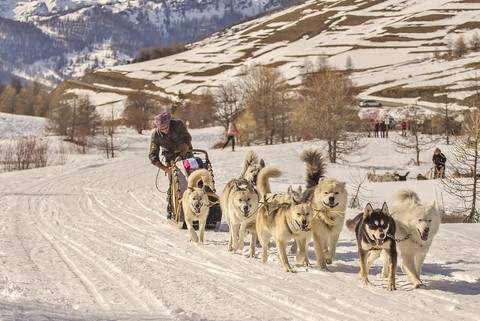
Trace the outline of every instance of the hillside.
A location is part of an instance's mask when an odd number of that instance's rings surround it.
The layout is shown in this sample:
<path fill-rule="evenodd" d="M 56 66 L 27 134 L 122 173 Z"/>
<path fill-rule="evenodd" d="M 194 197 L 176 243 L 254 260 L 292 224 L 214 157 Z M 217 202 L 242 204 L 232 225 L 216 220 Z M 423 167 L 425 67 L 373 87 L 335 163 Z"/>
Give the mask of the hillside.
<path fill-rule="evenodd" d="M 461 37 L 467 44 L 477 37 L 480 30 L 480 1 L 476 0 L 383 0 L 336 1 L 326 0 L 313 0 L 267 16 L 232 27 L 209 38 L 191 45 L 188 51 L 152 61 L 100 69 L 83 78 L 84 83 L 95 84 L 97 89 L 107 91 L 116 86 L 116 79 L 121 79 L 122 89 L 129 88 L 131 83 L 143 82 L 152 94 L 170 97 L 180 92 L 198 94 L 204 90 L 235 79 L 244 65 L 261 64 L 279 67 L 292 86 L 298 85 L 307 60 L 314 62 L 323 57 L 334 67 L 344 70 L 349 58 L 352 63 L 352 79 L 361 90 L 360 97 L 374 96 L 393 101 L 399 97 L 403 103 L 429 103 L 432 107 L 444 102 L 466 104 L 465 100 L 478 90 L 478 71 L 480 64 L 480 51 L 469 52 L 457 57 L 452 55 L 452 45 Z"/>
<path fill-rule="evenodd" d="M 35 79 L 52 86 L 65 79 L 80 77 L 92 70 L 126 63 L 136 57 L 141 49 L 196 41 L 234 24 L 285 4 L 292 0 L 210 0 L 206 1 L 186 0 L 55 0 L 44 1 L 36 0 L 1 0 L 0 6 L 0 80 L 11 74 L 27 79 Z"/>

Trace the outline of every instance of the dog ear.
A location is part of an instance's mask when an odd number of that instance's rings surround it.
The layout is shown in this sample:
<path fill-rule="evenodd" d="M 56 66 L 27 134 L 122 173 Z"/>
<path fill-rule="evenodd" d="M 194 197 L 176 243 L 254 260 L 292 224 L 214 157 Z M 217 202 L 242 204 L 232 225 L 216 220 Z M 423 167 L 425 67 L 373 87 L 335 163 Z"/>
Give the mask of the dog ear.
<path fill-rule="evenodd" d="M 260 165 L 263 167 L 265 167 L 265 163 L 263 159 L 260 160 Z"/>
<path fill-rule="evenodd" d="M 365 218 L 371 215 L 372 214 L 374 210 L 371 204 L 369 203 L 367 203 L 364 209 L 363 216 L 363 218 Z"/>
<path fill-rule="evenodd" d="M 298 205 L 301 203 L 294 197 L 292 197 L 292 201 L 293 205 Z"/>
<path fill-rule="evenodd" d="M 291 195 L 292 193 L 293 195 L 293 190 L 292 185 L 289 185 L 287 191 L 287 193 Z"/>
<path fill-rule="evenodd" d="M 382 208 L 382 212 L 386 215 L 390 216 L 390 215 L 387 203 L 385 202 L 384 201 Z"/>

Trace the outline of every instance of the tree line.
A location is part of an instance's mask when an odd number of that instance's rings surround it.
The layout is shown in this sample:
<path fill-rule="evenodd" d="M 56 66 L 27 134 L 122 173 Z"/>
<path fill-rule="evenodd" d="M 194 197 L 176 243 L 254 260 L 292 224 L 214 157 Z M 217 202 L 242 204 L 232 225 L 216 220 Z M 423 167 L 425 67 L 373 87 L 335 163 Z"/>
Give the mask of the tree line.
<path fill-rule="evenodd" d="M 0 112 L 43 117 L 47 117 L 50 100 L 48 91 L 44 86 L 37 82 L 28 82 L 25 86 L 19 79 L 13 78 L 8 86 L 0 83 Z"/>
<path fill-rule="evenodd" d="M 175 117 L 183 120 L 192 128 L 220 125 L 227 128 L 229 123 L 233 123 L 241 130 L 240 143 L 244 145 L 257 144 L 272 144 L 314 139 L 324 146 L 331 163 L 347 160 L 346 156 L 362 148 L 365 137 L 371 129 L 366 129 L 364 121 L 359 118 L 355 98 L 358 90 L 351 81 L 349 73 L 332 67 L 321 59 L 315 64 L 306 60 L 300 83 L 294 86 L 290 85 L 279 68 L 261 65 L 245 66 L 238 77 L 213 89 L 207 90 L 201 95 L 186 95 L 181 92 L 173 99 L 167 100 L 141 90 L 128 95 L 122 115 L 115 114 L 113 107 L 110 117 L 101 117 L 88 96 L 71 97 L 67 99 L 49 96 L 39 84 L 33 82 L 24 86 L 18 81 L 13 81 L 8 85 L 0 87 L 0 111 L 47 117 L 50 131 L 83 148 L 84 152 L 89 147 L 94 146 L 104 151 L 107 157 L 115 157 L 117 151 L 122 148 L 116 141 L 116 132 L 119 125 L 131 127 L 141 134 L 146 130 L 153 128 L 152 117 L 165 110 L 171 111 Z M 406 117 L 410 124 L 410 132 L 408 136 L 392 139 L 398 149 L 415 153 L 414 165 L 420 165 L 419 154 L 439 142 L 428 138 L 435 127 L 449 143 L 451 138 L 453 143 L 450 168 L 458 172 L 458 177 L 450 176 L 444 180 L 447 189 L 462 197 L 469 211 L 468 221 L 479 221 L 477 200 L 480 177 L 477 173 L 480 166 L 480 115 L 478 111 L 479 95 L 472 95 L 472 108 L 464 113 L 464 121 L 460 124 L 454 121 L 448 111 L 448 104 L 445 104 L 445 113 L 429 120 L 430 127 L 425 127 L 426 122 L 421 122 L 417 106 L 411 106 Z M 467 185 L 463 178 L 469 178 Z"/>

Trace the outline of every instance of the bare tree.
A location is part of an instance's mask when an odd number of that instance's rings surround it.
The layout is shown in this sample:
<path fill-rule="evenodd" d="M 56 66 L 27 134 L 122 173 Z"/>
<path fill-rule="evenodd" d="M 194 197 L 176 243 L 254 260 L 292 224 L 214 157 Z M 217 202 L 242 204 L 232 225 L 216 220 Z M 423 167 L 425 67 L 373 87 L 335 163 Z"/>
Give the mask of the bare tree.
<path fill-rule="evenodd" d="M 142 131 L 148 127 L 148 123 L 155 111 L 157 111 L 158 102 L 154 100 L 151 96 L 142 91 L 137 91 L 137 92 L 130 94 L 127 98 L 123 115 L 127 126 L 132 127 L 140 134 L 142 134 Z"/>
<path fill-rule="evenodd" d="M 218 119 L 224 128 L 227 129 L 229 121 L 234 121 L 239 111 L 243 109 L 243 101 L 242 93 L 241 84 L 237 82 L 230 82 L 225 84 L 220 85 L 217 89 L 213 91 L 214 106 L 216 110 L 216 115 Z"/>
<path fill-rule="evenodd" d="M 177 110 L 183 109 L 186 100 L 186 96 L 180 90 L 175 98 L 176 99 L 171 102 L 171 112 L 172 114 L 176 114 Z"/>
<path fill-rule="evenodd" d="M 367 199 L 363 193 L 364 187 L 362 186 L 367 180 L 367 175 L 362 176 L 364 177 L 358 176 L 353 176 L 352 174 L 353 188 L 352 186 L 353 193 L 349 193 L 351 194 L 349 206 L 351 208 L 355 208 L 360 209 L 362 204 L 366 203 L 366 199 Z"/>
<path fill-rule="evenodd" d="M 479 222 L 478 204 L 479 198 L 478 192 L 479 190 L 480 177 L 477 173 L 480 168 L 480 114 L 479 110 L 475 108 L 465 115 L 464 128 L 464 137 L 455 141 L 451 148 L 453 163 L 453 167 L 458 175 L 451 175 L 443 180 L 444 186 L 446 191 L 462 200 L 465 207 L 468 213 L 467 222 Z"/>
<path fill-rule="evenodd" d="M 245 103 L 256 117 L 258 131 L 257 132 L 260 138 L 262 135 L 266 144 L 273 144 L 274 137 L 278 135 L 278 130 L 281 126 L 281 120 L 284 116 L 285 108 L 281 108 L 287 91 L 290 89 L 283 74 L 276 68 L 258 65 L 254 65 L 249 68 L 245 68 L 243 71 L 242 85 L 244 90 Z"/>
<path fill-rule="evenodd" d="M 105 153 L 107 158 L 113 158 L 116 156 L 116 152 L 119 148 L 116 143 L 116 130 L 119 118 L 116 114 L 114 109 L 112 106 L 110 114 L 108 118 L 102 120 L 102 123 L 100 129 L 100 133 L 99 138 L 97 141 L 97 146 L 102 149 Z"/>
<path fill-rule="evenodd" d="M 207 126 L 213 126 L 215 120 L 217 119 L 214 98 L 212 94 L 208 89 L 200 95 L 196 96 L 192 96 L 184 105 L 183 112 L 177 115 L 179 118 L 184 120 L 189 123 L 189 128 L 199 128 Z"/>
<path fill-rule="evenodd" d="M 345 68 L 346 72 L 350 74 L 352 71 L 353 73 L 354 65 L 353 61 L 351 57 L 352 56 L 347 56 L 346 62 L 345 64 Z"/>
<path fill-rule="evenodd" d="M 48 165 L 50 153 L 49 154 L 50 145 L 48 140 L 33 136 L 26 136 L 10 142 L 3 146 L 1 155 L 0 156 L 0 161 L 3 165 L 4 171 L 24 170 L 37 167 L 44 167 Z"/>
<path fill-rule="evenodd" d="M 408 121 L 410 133 L 409 135 L 397 137 L 391 140 L 396 144 L 396 150 L 402 153 L 409 152 L 413 152 L 415 155 L 414 164 L 418 166 L 420 165 L 420 153 L 427 149 L 431 149 L 434 145 L 438 141 L 431 136 L 422 135 L 420 127 L 422 123 L 422 118 L 420 115 L 420 109 L 416 106 L 409 106 L 406 117 Z"/>
<path fill-rule="evenodd" d="M 454 43 L 453 52 L 454 55 L 460 58 L 461 57 L 465 55 L 467 51 L 467 46 L 463 37 L 464 36 L 459 36 L 455 41 Z"/>
<path fill-rule="evenodd" d="M 350 123 L 358 120 L 358 115 L 353 107 L 354 103 L 354 87 L 347 75 L 333 68 L 321 64 L 314 73 L 307 75 L 299 92 L 302 104 L 302 108 L 295 111 L 296 117 L 304 127 L 302 129 L 314 137 L 326 140 L 329 158 L 332 163 L 336 163 L 341 154 L 346 154 L 361 147 L 359 146 L 350 146 L 350 143 L 358 143 L 360 140 L 351 139 L 351 134 L 347 134 L 347 128 Z"/>
<path fill-rule="evenodd" d="M 453 131 L 452 127 L 453 119 L 452 121 L 452 116 L 450 114 L 450 108 L 451 104 L 448 100 L 448 99 L 447 95 L 442 95 L 443 101 L 438 101 L 439 109 L 443 109 L 443 113 L 442 118 L 440 129 L 441 129 L 442 125 L 444 130 L 446 140 L 446 144 L 449 145 L 450 143 L 450 135 Z"/>
<path fill-rule="evenodd" d="M 478 33 L 479 32 L 475 32 L 470 40 L 469 45 L 471 51 L 476 52 L 480 50 L 480 37 Z"/>

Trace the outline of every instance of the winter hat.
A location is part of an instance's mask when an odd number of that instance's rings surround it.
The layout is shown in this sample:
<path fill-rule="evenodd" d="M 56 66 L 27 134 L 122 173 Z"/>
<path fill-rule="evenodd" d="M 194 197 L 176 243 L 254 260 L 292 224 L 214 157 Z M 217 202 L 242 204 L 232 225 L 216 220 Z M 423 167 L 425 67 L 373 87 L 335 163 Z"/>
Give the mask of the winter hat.
<path fill-rule="evenodd" d="M 171 118 L 171 113 L 169 112 L 164 112 L 154 117 L 155 124 L 156 124 L 159 129 L 166 129 L 169 125 Z"/>

